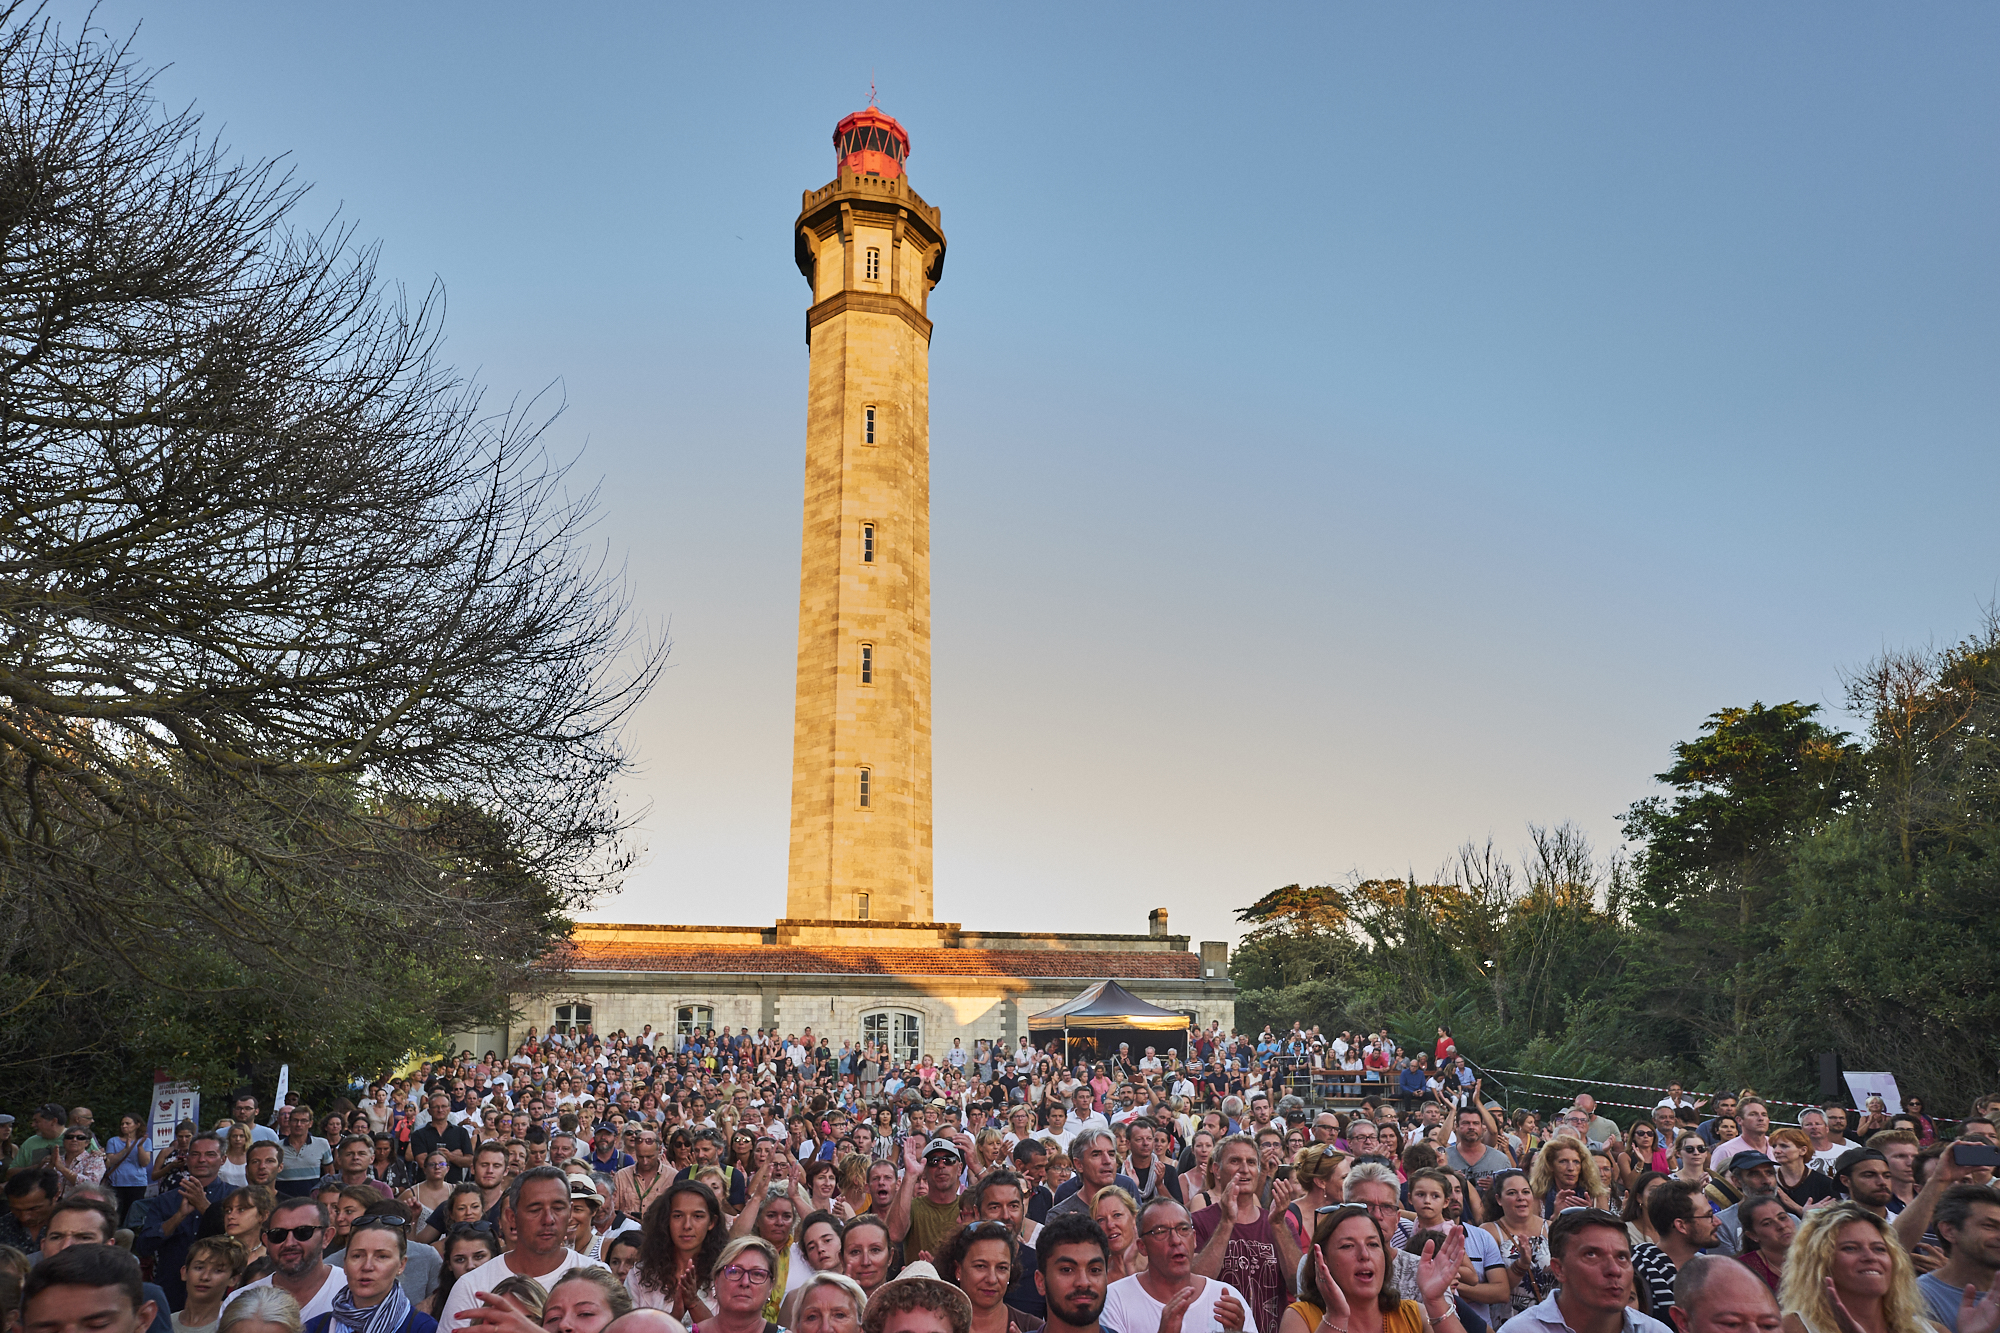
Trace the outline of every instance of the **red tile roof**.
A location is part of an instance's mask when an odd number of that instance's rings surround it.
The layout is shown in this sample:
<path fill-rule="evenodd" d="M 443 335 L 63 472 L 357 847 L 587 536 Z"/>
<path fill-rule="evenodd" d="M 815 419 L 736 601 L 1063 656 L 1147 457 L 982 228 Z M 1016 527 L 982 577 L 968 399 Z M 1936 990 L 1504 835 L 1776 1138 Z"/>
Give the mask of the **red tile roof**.
<path fill-rule="evenodd" d="M 710 973 L 1048 977 L 1083 978 L 1200 979 L 1200 958 L 1193 953 L 1172 951 L 1116 951 L 998 950 L 937 948 L 885 948 L 699 945 L 671 946 L 586 940 L 574 942 L 568 963 L 573 970 Z"/>

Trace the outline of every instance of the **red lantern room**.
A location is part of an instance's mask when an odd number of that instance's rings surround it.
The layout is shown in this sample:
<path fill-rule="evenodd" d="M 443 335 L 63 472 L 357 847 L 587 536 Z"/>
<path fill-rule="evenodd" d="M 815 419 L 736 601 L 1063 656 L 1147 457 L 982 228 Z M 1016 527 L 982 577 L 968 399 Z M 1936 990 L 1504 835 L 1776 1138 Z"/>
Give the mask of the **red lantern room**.
<path fill-rule="evenodd" d="M 904 161 L 909 153 L 909 135 L 895 119 L 872 105 L 843 119 L 837 125 L 833 138 L 836 147 L 838 166 L 859 175 L 893 178 L 902 174 Z"/>

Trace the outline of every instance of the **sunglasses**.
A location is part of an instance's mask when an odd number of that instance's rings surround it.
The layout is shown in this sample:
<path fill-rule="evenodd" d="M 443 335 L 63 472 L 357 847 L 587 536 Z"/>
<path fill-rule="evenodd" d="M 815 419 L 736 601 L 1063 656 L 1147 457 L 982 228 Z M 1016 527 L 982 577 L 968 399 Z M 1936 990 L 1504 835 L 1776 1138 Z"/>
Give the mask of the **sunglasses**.
<path fill-rule="evenodd" d="M 290 1228 L 268 1228 L 264 1233 L 265 1242 L 275 1245 L 283 1243 L 287 1238 L 300 1242 L 305 1242 L 324 1229 L 320 1224 L 295 1226 Z"/>
<path fill-rule="evenodd" d="M 386 1227 L 400 1229 L 410 1226 L 409 1218 L 403 1216 L 386 1214 L 372 1214 L 361 1218 L 353 1224 L 355 1229 L 367 1227 Z"/>

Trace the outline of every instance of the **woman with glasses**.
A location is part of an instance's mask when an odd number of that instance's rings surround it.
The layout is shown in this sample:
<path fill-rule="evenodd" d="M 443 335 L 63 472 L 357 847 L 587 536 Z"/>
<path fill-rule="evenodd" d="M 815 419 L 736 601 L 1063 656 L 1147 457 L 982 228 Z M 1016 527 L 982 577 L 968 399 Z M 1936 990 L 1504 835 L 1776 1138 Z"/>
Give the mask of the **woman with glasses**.
<path fill-rule="evenodd" d="M 105 1154 L 92 1149 L 90 1130 L 72 1126 L 63 1131 L 57 1152 L 50 1155 L 48 1161 L 62 1179 L 65 1193 L 79 1184 L 100 1184 L 107 1168 Z"/>
<path fill-rule="evenodd" d="M 334 1297 L 332 1310 L 305 1323 L 305 1333 L 435 1333 L 437 1325 L 433 1316 L 415 1309 L 399 1282 L 407 1264 L 407 1242 L 403 1220 L 371 1215 L 353 1223 L 342 1257 L 342 1270 L 346 1278 L 346 1289 Z"/>
<path fill-rule="evenodd" d="M 1640 1119 L 1632 1125 L 1625 1140 L 1616 1149 L 1615 1167 L 1619 1184 L 1629 1192 L 1641 1176 L 1650 1172 L 1666 1173 L 1672 1169 L 1672 1163 L 1660 1140 L 1658 1131 L 1651 1121 Z"/>
<path fill-rule="evenodd" d="M 1725 1191 L 1720 1182 L 1710 1175 L 1708 1168 L 1712 1148 L 1698 1133 L 1690 1131 L 1680 1135 L 1675 1143 L 1676 1168 L 1673 1174 L 1675 1178 L 1703 1192 L 1718 1210 L 1733 1205 L 1739 1200 L 1733 1193 Z"/>
<path fill-rule="evenodd" d="M 769 1243 L 760 1236 L 752 1235 L 731 1240 L 717 1256 L 714 1278 L 715 1312 L 690 1328 L 690 1333 L 776 1333 L 777 1327 L 764 1313 L 777 1274 L 778 1257 Z"/>
<path fill-rule="evenodd" d="M 1010 1323 L 1016 1333 L 1032 1333 L 1043 1325 L 1042 1319 L 1008 1306 L 1005 1301 L 1018 1261 L 1018 1247 L 1011 1231 L 1004 1223 L 985 1220 L 960 1229 L 947 1240 L 937 1259 L 938 1275 L 964 1293 L 972 1309 L 971 1333 L 1010 1333 Z"/>
<path fill-rule="evenodd" d="M 726 1225 L 716 1196 L 709 1187 L 693 1180 L 675 1183 L 647 1209 L 642 1228 L 644 1236 L 639 1263 L 627 1278 L 627 1285 L 637 1306 L 664 1310 L 687 1326 L 709 1317 L 714 1311 L 713 1269 L 726 1242 Z"/>
<path fill-rule="evenodd" d="M 1497 1216 L 1484 1227 L 1498 1244 L 1509 1265 L 1513 1286 L 1509 1304 L 1516 1315 L 1539 1303 L 1554 1287 L 1546 1229 L 1536 1194 L 1527 1175 L 1516 1168 L 1496 1173 L 1490 1189 Z"/>
<path fill-rule="evenodd" d="M 1319 1217 L 1312 1249 L 1304 1264 L 1299 1298 L 1281 1316 L 1278 1333 L 1430 1333 L 1463 1333 L 1452 1295 L 1455 1278 L 1465 1258 L 1463 1238 L 1455 1231 L 1442 1246 L 1428 1244 L 1418 1263 L 1419 1301 L 1404 1300 L 1392 1282 L 1392 1253 L 1382 1229 L 1364 1205 L 1345 1205 Z"/>
<path fill-rule="evenodd" d="M 1917 1096 L 1905 1096 L 1903 1100 L 1904 1113 L 1915 1119 L 1918 1123 L 1917 1131 L 1921 1145 L 1927 1146 L 1935 1140 L 1935 1124 L 1925 1111 L 1925 1104 L 1922 1098 Z"/>
<path fill-rule="evenodd" d="M 454 1186 L 446 1179 L 451 1165 L 442 1152 L 431 1152 L 424 1157 L 421 1164 L 422 1176 L 417 1183 L 401 1193 L 400 1201 L 406 1204 L 414 1202 L 421 1206 L 424 1218 L 456 1196 Z"/>

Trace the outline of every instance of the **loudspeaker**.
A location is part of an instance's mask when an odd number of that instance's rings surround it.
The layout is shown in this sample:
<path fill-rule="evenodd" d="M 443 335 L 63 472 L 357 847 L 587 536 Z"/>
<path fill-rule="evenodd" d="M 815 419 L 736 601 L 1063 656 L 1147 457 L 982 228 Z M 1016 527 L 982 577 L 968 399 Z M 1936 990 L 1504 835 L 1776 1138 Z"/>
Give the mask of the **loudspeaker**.
<path fill-rule="evenodd" d="M 1820 1095 L 1822 1100 L 1838 1098 L 1844 1105 L 1848 1099 L 1840 1060 L 1837 1052 L 1823 1052 L 1818 1056 Z"/>

